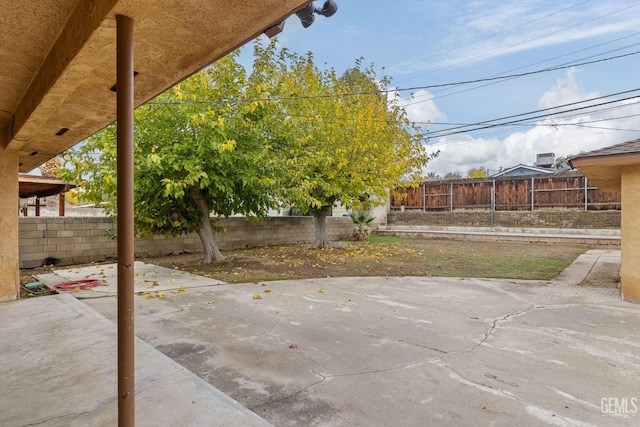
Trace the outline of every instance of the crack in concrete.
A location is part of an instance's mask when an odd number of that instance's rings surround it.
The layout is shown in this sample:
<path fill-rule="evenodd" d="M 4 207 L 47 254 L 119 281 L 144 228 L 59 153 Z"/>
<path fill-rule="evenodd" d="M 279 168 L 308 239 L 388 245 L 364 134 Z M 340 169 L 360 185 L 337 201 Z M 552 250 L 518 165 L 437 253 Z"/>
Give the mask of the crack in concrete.
<path fill-rule="evenodd" d="M 488 341 L 502 322 L 517 317 L 527 314 L 534 311 L 543 310 L 548 310 L 579 307 L 603 305 L 608 302 L 600 302 L 598 303 L 584 303 L 562 304 L 538 305 L 506 314 L 493 320 L 488 330 L 480 341 L 468 349 L 450 353 L 438 358 L 428 360 L 428 362 L 433 363 L 439 362 L 443 360 L 463 354 L 471 353 Z M 533 327 L 539 327 L 539 326 L 523 322 L 523 324 Z M 614 303 L 618 301 L 610 301 Z"/>
<path fill-rule="evenodd" d="M 151 378 L 143 382 L 138 382 L 140 383 L 136 384 L 135 389 L 136 394 L 143 388 L 153 383 L 166 378 L 173 375 L 182 372 L 180 371 L 184 371 L 191 372 L 186 369 L 186 368 L 181 365 L 180 364 L 180 368 L 178 368 L 172 371 L 161 376 Z"/>
<path fill-rule="evenodd" d="M 46 425 L 51 422 L 64 419 L 70 417 L 86 415 L 90 414 L 116 401 L 118 397 L 114 396 L 109 398 L 101 403 L 86 411 L 77 412 L 73 412 L 48 418 L 41 421 L 36 422 L 22 425 L 22 427 L 29 427 L 33 426 Z"/>
<path fill-rule="evenodd" d="M 279 325 L 281 318 L 279 315 L 278 318 L 277 316 L 274 323 L 271 327 L 266 333 L 265 335 L 275 336 L 272 334 L 274 329 Z"/>
<path fill-rule="evenodd" d="M 402 342 L 405 343 L 419 347 L 424 348 L 445 354 L 449 354 L 448 352 L 440 349 L 422 344 L 419 344 L 410 340 L 398 340 L 398 342 Z"/>
<path fill-rule="evenodd" d="M 397 341 L 439 352 L 444 354 L 442 356 L 383 369 L 337 374 L 324 374 L 317 372 L 314 368 L 310 369 L 319 379 L 288 394 L 251 407 L 251 411 L 261 407 L 277 403 L 294 397 L 332 378 L 379 374 L 422 365 L 426 363 L 432 363 L 450 372 L 450 376 L 456 376 L 459 381 L 493 394 L 514 400 L 530 407 L 539 408 L 530 402 L 523 400 L 511 392 L 497 388 L 468 379 L 443 362 L 449 358 L 473 352 L 488 341 L 500 327 L 502 323 L 514 318 L 519 317 L 538 310 L 548 310 L 605 304 L 609 302 L 600 302 L 595 304 L 584 303 L 549 305 L 536 305 L 509 313 L 492 320 L 489 328 L 480 341 L 468 349 L 450 353 L 433 347 L 416 343 L 409 340 L 401 340 Z M 311 355 L 307 355 L 312 366 L 316 364 Z M 276 326 L 277 322 L 272 328 Z"/>
<path fill-rule="evenodd" d="M 493 387 L 489 385 L 474 381 L 464 376 L 451 367 L 444 364 L 438 363 L 442 368 L 450 372 L 450 377 L 462 383 L 478 389 L 485 392 L 490 393 L 496 396 L 513 400 L 523 405 L 526 405 L 526 412 L 533 416 L 544 421 L 548 421 L 548 418 L 540 416 L 539 411 L 543 415 L 548 414 L 552 417 L 556 417 L 557 411 L 549 410 L 545 409 L 519 397 L 515 394 L 508 391 Z M 578 425 L 588 427 L 595 427 L 595 425 L 584 422 L 559 415 L 558 417 L 558 421 L 565 421 L 561 424 L 552 423 L 558 425 Z M 599 409 L 596 405 L 592 406 Z"/>
<path fill-rule="evenodd" d="M 247 408 L 255 412 L 258 409 L 264 406 L 267 406 L 278 403 L 284 400 L 290 399 L 319 384 L 326 381 L 327 377 L 323 375 L 316 372 L 312 369 L 311 371 L 318 376 L 322 378 L 289 394 L 261 403 L 249 407 Z"/>
<path fill-rule="evenodd" d="M 33 423 L 23 425 L 23 427 L 28 427 L 41 425 L 45 425 L 56 420 L 61 420 L 70 417 L 86 415 L 90 414 L 106 406 L 111 404 L 117 400 L 116 395 L 110 398 L 86 411 L 68 413 L 48 418 L 44 420 Z M 180 368 L 161 376 L 149 379 L 149 380 L 136 384 L 135 391 L 136 395 L 143 388 L 150 384 L 180 372 L 186 368 Z"/>

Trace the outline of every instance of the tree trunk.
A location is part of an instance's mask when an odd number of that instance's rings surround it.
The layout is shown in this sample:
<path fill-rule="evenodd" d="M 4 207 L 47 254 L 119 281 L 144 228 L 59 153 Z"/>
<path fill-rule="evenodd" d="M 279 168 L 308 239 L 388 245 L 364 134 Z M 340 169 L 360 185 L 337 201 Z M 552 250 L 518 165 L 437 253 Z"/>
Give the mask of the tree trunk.
<path fill-rule="evenodd" d="M 336 242 L 332 242 L 328 239 L 327 230 L 327 224 L 326 219 L 330 209 L 329 207 L 323 207 L 319 212 L 314 214 L 315 226 L 315 240 L 306 249 L 315 249 L 338 248 L 344 248 L 344 245 Z"/>
<path fill-rule="evenodd" d="M 202 214 L 202 226 L 197 232 L 201 240 L 204 250 L 204 256 L 203 263 L 210 263 L 213 261 L 220 261 L 225 259 L 219 249 L 215 233 L 211 224 L 209 208 L 205 200 L 194 195 L 191 195 L 192 199 Z"/>

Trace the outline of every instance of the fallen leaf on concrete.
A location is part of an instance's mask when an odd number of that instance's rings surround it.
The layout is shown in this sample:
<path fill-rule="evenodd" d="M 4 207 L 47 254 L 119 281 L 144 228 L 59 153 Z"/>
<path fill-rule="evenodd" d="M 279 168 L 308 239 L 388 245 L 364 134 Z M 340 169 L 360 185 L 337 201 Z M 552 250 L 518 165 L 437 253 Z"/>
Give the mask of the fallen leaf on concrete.
<path fill-rule="evenodd" d="M 258 294 L 255 294 L 253 295 L 253 299 L 259 300 L 257 299 L 262 299 L 262 297 Z"/>
<path fill-rule="evenodd" d="M 265 293 L 269 293 L 272 291 L 269 289 L 265 289 L 264 291 Z"/>
<path fill-rule="evenodd" d="M 214 304 L 214 301 L 208 301 L 207 304 Z"/>
<path fill-rule="evenodd" d="M 298 345 L 296 344 L 292 344 L 288 347 L 291 349 L 297 349 L 298 347 Z"/>
<path fill-rule="evenodd" d="M 318 291 L 318 293 L 324 293 L 324 289 L 322 288 L 321 287 Z"/>

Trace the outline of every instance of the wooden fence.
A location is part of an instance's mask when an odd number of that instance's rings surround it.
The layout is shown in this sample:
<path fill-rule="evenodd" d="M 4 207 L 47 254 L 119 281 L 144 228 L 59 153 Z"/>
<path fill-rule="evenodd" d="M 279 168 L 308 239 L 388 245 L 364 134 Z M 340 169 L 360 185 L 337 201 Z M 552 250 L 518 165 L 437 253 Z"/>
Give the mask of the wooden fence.
<path fill-rule="evenodd" d="M 428 181 L 424 182 L 418 187 L 398 191 L 404 196 L 391 196 L 391 210 L 416 209 L 427 211 L 452 211 L 458 209 L 516 210 L 534 210 L 544 208 L 577 208 L 587 210 L 618 210 L 622 207 L 620 193 L 604 192 L 589 184 L 587 177 L 581 174 L 570 174 L 558 176 L 537 176 Z"/>

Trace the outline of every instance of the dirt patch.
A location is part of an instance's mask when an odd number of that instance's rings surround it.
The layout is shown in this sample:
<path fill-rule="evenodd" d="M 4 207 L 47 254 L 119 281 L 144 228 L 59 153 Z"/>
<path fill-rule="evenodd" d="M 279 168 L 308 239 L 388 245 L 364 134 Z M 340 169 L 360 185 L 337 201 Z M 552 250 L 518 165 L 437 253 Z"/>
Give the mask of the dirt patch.
<path fill-rule="evenodd" d="M 369 242 L 344 242 L 345 249 L 310 250 L 301 245 L 266 247 L 225 252 L 227 260 L 206 264 L 201 264 L 201 254 L 188 254 L 149 258 L 144 258 L 146 262 L 187 271 L 231 283 L 293 279 L 333 277 L 372 276 L 427 276 L 532 279 L 544 280 L 553 278 L 584 252 L 584 248 L 572 246 L 474 242 L 443 240 L 387 238 L 376 236 Z"/>
<path fill-rule="evenodd" d="M 20 270 L 20 299 L 34 297 L 58 294 L 37 280 L 37 275 L 49 273 L 51 271 L 51 267 L 47 266 L 31 269 L 26 269 Z"/>

